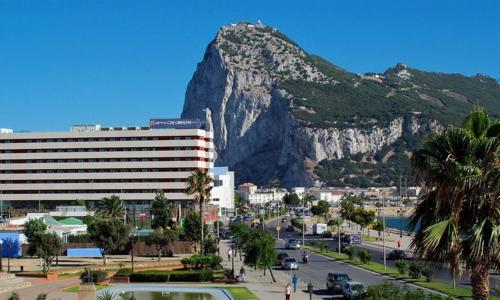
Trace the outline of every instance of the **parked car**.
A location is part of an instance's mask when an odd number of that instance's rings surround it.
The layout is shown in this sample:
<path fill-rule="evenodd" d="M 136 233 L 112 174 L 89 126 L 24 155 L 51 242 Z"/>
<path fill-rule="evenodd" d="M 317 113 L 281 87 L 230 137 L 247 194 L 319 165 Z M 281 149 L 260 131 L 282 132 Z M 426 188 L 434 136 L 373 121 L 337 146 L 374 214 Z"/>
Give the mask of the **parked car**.
<path fill-rule="evenodd" d="M 325 238 L 331 238 L 333 237 L 333 233 L 330 231 L 325 231 L 324 233 L 323 231 L 322 237 Z"/>
<path fill-rule="evenodd" d="M 300 242 L 296 240 L 292 239 L 290 239 L 287 241 L 286 248 L 289 249 L 293 249 L 298 250 L 302 247 L 300 247 Z"/>
<path fill-rule="evenodd" d="M 295 258 L 286 257 L 284 261 L 283 269 L 288 270 L 298 270 L 298 264 Z"/>
<path fill-rule="evenodd" d="M 332 273 L 332 272 L 327 274 L 326 287 L 329 292 L 333 294 L 340 293 L 342 293 L 342 290 L 345 283 L 351 281 L 351 278 L 345 273 Z"/>
<path fill-rule="evenodd" d="M 290 225 L 287 227 L 287 231 L 292 232 L 294 232 L 295 229 L 294 228 L 292 225 Z"/>
<path fill-rule="evenodd" d="M 290 257 L 289 256 L 288 254 L 283 252 L 284 253 L 280 253 L 277 255 L 276 264 L 278 266 L 283 266 L 286 258 Z"/>
<path fill-rule="evenodd" d="M 401 250 L 393 250 L 388 254 L 387 258 L 388 260 L 392 260 L 407 259 L 408 258 L 405 251 Z"/>
<path fill-rule="evenodd" d="M 342 292 L 344 299 L 350 299 L 348 300 L 354 299 L 359 296 L 361 296 L 366 293 L 366 290 L 362 283 L 358 282 L 350 281 L 345 283 L 343 287 Z"/>

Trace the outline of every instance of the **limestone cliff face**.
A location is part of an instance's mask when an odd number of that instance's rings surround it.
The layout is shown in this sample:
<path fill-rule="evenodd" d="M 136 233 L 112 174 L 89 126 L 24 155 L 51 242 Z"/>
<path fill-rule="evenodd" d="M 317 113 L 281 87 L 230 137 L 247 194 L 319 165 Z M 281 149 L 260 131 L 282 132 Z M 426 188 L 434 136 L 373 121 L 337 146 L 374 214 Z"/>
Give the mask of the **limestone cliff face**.
<path fill-rule="evenodd" d="M 205 118 L 205 109 L 210 108 L 216 154 L 216 165 L 222 166 L 226 165 L 235 170 L 237 183 L 248 181 L 263 184 L 278 178 L 283 186 L 311 186 L 315 180 L 313 172 L 314 166 L 323 159 L 340 159 L 348 154 L 363 153 L 374 153 L 386 145 L 392 144 L 404 134 L 420 134 L 441 128 L 438 122 L 426 119 L 416 115 L 408 114 L 394 117 L 387 125 L 375 124 L 367 128 L 338 128 L 334 126 L 327 128 L 317 128 L 298 118 L 293 113 L 297 108 L 295 103 L 296 97 L 280 87 L 280 81 L 299 78 L 309 82 L 336 85 L 336 79 L 323 74 L 316 65 L 309 62 L 306 54 L 302 49 L 270 27 L 260 25 L 241 23 L 222 28 L 207 48 L 203 60 L 198 66 L 187 88 L 182 118 Z"/>

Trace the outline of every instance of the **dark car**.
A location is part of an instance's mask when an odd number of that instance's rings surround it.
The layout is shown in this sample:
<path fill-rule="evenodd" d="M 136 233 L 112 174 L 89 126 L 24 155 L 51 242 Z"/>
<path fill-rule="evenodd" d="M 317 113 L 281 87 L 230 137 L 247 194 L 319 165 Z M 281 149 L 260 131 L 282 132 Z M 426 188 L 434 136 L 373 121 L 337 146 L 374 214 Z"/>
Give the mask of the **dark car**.
<path fill-rule="evenodd" d="M 345 283 L 351 280 L 351 278 L 345 273 L 336 273 L 332 272 L 327 274 L 326 287 L 329 292 L 334 294 L 343 292 L 342 291 L 343 287 Z"/>
<path fill-rule="evenodd" d="M 330 231 L 326 231 L 322 233 L 322 237 L 325 238 L 331 238 L 333 237 L 333 233 Z"/>
<path fill-rule="evenodd" d="M 292 225 L 290 225 L 287 227 L 287 231 L 292 232 L 294 232 L 295 229 L 294 228 Z"/>
<path fill-rule="evenodd" d="M 286 258 L 287 258 L 290 256 L 286 253 L 279 253 L 277 256 L 276 261 L 276 265 L 279 266 L 283 266 Z"/>
<path fill-rule="evenodd" d="M 388 260 L 392 260 L 407 259 L 408 258 L 405 251 L 401 250 L 393 250 L 388 254 L 387 258 Z"/>

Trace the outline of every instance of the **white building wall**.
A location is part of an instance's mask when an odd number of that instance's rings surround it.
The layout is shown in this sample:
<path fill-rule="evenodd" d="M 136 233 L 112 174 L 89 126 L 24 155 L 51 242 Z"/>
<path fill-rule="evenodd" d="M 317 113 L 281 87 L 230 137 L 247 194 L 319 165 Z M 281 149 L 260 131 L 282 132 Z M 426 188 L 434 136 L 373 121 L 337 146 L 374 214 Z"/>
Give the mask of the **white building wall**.
<path fill-rule="evenodd" d="M 157 190 L 163 190 L 168 200 L 185 200 L 192 201 L 192 197 L 184 193 L 186 179 L 194 169 L 209 169 L 213 167 L 213 132 L 197 129 L 166 129 L 152 130 L 137 130 L 107 131 L 96 130 L 88 131 L 21 133 L 0 133 L 0 200 L 7 201 L 40 200 L 44 201 L 57 200 L 96 200 L 116 194 L 125 200 L 153 200 Z"/>
<path fill-rule="evenodd" d="M 214 186 L 211 192 L 211 203 L 225 209 L 234 209 L 234 172 L 229 171 L 225 174 L 214 174 L 214 182 L 218 182 L 223 183 L 218 186 Z"/>

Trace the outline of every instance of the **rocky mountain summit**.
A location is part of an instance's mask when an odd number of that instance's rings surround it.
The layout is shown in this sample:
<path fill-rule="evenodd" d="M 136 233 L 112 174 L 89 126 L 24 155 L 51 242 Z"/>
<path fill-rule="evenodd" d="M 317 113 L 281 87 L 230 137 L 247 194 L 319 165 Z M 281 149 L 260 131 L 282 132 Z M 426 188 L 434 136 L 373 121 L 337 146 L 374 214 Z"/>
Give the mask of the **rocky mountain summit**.
<path fill-rule="evenodd" d="M 248 181 L 263 184 L 278 180 L 285 186 L 309 186 L 316 184 L 364 186 L 394 184 L 400 174 L 409 174 L 408 160 L 423 135 L 457 122 L 476 104 L 484 106 L 497 118 L 500 114 L 500 86 L 496 80 L 482 75 L 467 77 L 462 75 L 425 72 L 399 64 L 383 73 L 354 74 L 306 51 L 278 30 L 265 25 L 242 22 L 222 27 L 208 47 L 187 88 L 182 118 L 207 118 L 213 129 L 217 156 L 215 165 L 226 165 L 235 170 L 238 182 Z"/>

